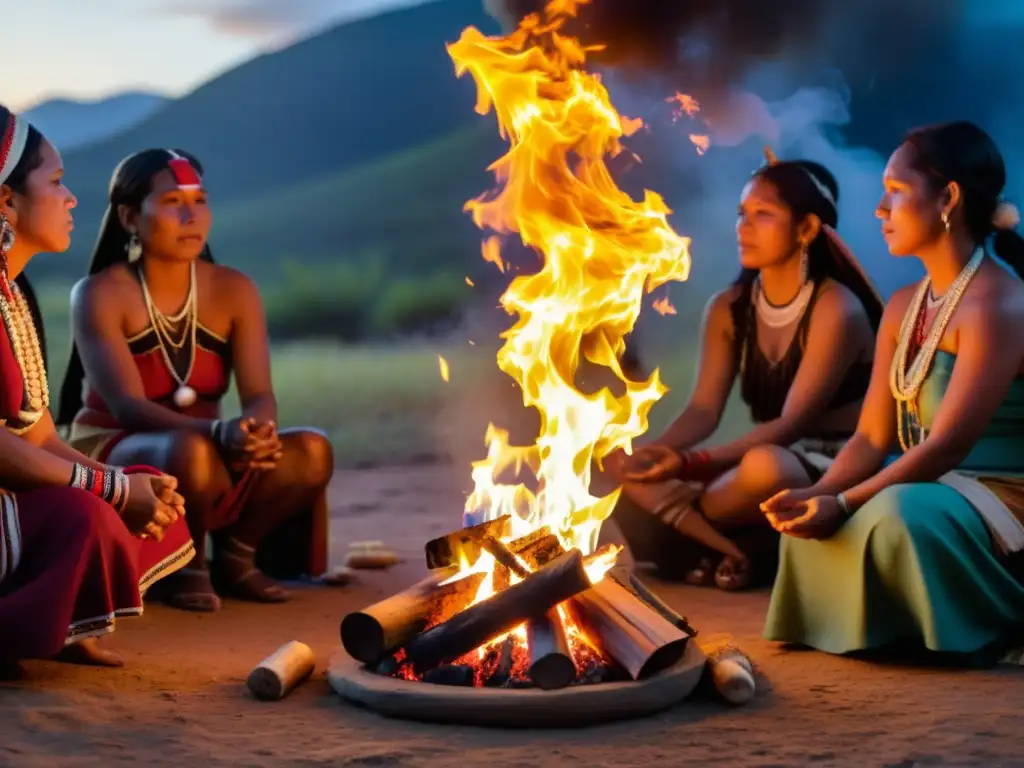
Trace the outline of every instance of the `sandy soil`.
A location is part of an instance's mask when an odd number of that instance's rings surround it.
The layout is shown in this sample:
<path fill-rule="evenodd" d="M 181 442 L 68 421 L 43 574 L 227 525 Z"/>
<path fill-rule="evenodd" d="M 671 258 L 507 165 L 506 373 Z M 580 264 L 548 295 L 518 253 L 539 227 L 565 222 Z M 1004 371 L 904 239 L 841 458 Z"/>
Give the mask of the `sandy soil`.
<path fill-rule="evenodd" d="M 464 473 L 440 467 L 341 472 L 334 487 L 333 553 L 341 558 L 348 540 L 384 539 L 409 559 L 389 572 L 362 574 L 360 585 L 341 589 L 307 588 L 286 606 L 254 606 L 230 601 L 216 616 L 189 615 L 154 604 L 142 620 L 125 621 L 109 642 L 125 652 L 129 664 L 122 670 L 99 670 L 46 662 L 28 663 L 22 680 L 0 684 L 0 765 L 25 766 L 150 764 L 156 765 L 441 766 L 530 766 L 829 765 L 1024 765 L 1019 739 L 1024 719 L 1024 693 L 1019 670 L 963 671 L 881 665 L 781 649 L 759 638 L 767 594 L 727 595 L 711 590 L 656 585 L 667 600 L 707 633 L 732 632 L 763 673 L 760 695 L 748 706 L 731 709 L 712 701 L 692 701 L 653 718 L 575 731 L 524 732 L 424 725 L 389 720 L 348 706 L 332 693 L 322 673 L 337 644 L 341 615 L 407 584 L 423 572 L 421 548 L 425 538 L 459 525 Z M 246 694 L 244 677 L 259 660 L 290 639 L 300 639 L 315 648 L 319 662 L 315 676 L 283 702 L 259 703 Z"/>

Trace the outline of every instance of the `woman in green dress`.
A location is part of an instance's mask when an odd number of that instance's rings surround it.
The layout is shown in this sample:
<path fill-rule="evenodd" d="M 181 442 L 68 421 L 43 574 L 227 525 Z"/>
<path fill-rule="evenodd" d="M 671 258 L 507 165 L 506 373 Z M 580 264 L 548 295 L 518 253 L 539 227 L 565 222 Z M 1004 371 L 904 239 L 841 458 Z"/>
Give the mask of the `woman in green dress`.
<path fill-rule="evenodd" d="M 884 174 L 884 193 L 877 212 L 891 254 L 920 258 L 928 277 L 896 293 L 885 310 L 878 339 L 872 378 L 857 430 L 823 477 L 810 488 L 782 492 L 761 505 L 771 523 L 783 536 L 779 569 L 765 628 L 766 637 L 838 654 L 920 642 L 933 651 L 987 656 L 1004 648 L 1024 622 L 1024 591 L 1019 564 L 1024 541 L 1024 317 L 1024 241 L 1015 230 L 1020 214 L 1000 197 L 1007 177 L 1003 158 L 990 136 L 970 122 L 956 122 L 914 130 L 890 158 Z"/>

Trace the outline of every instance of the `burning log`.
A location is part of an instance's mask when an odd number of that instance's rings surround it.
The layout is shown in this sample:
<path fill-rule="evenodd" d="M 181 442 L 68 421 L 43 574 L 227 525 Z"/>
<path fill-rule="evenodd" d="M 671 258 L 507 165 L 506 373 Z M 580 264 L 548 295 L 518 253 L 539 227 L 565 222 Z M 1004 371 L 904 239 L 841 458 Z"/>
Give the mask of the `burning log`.
<path fill-rule="evenodd" d="M 463 557 L 466 563 L 472 564 L 479 558 L 481 551 L 480 540 L 485 537 L 502 538 L 511 535 L 511 517 L 506 515 L 499 518 L 466 528 L 451 532 L 441 537 L 430 540 L 425 546 L 426 561 L 429 569 L 437 569 L 460 565 L 460 561 Z"/>
<path fill-rule="evenodd" d="M 527 637 L 530 665 L 527 673 L 531 681 L 538 687 L 544 690 L 552 690 L 566 687 L 576 679 L 577 671 L 568 644 L 562 619 L 556 606 L 543 615 L 530 620 L 527 624 Z"/>
<path fill-rule="evenodd" d="M 549 532 L 544 535 L 533 539 L 528 543 L 517 548 L 518 540 L 512 543 L 509 548 L 518 558 L 526 563 L 534 570 L 543 566 L 557 558 L 565 552 L 558 537 Z"/>
<path fill-rule="evenodd" d="M 422 678 L 422 682 L 441 685 L 471 687 L 474 682 L 474 669 L 468 665 L 442 665 L 426 672 Z"/>
<path fill-rule="evenodd" d="M 514 553 L 500 541 L 492 537 L 488 536 L 481 539 L 481 545 L 484 550 L 491 554 L 499 565 L 504 567 L 521 578 L 525 578 L 530 575 L 531 569 L 522 564 Z"/>
<path fill-rule="evenodd" d="M 625 668 L 634 680 L 654 674 L 678 662 L 684 654 L 688 635 L 628 590 L 612 579 L 606 577 L 589 590 L 574 597 L 572 603 L 580 623 L 611 657 Z"/>
<path fill-rule="evenodd" d="M 351 657 L 369 665 L 379 662 L 383 656 L 423 631 L 432 616 L 447 616 L 470 602 L 482 584 L 486 574 L 476 573 L 448 584 L 441 584 L 458 573 L 457 568 L 436 571 L 423 580 L 404 591 L 359 611 L 347 614 L 341 622 L 340 631 L 342 644 Z"/>
<path fill-rule="evenodd" d="M 501 644 L 496 653 L 497 660 L 493 671 L 483 685 L 489 687 L 500 687 L 509 681 L 511 674 L 514 660 L 513 653 L 515 646 L 515 638 L 509 635 Z"/>
<path fill-rule="evenodd" d="M 418 673 L 444 663 L 451 662 L 529 619 L 543 614 L 561 602 L 588 589 L 591 584 L 584 568 L 582 555 L 577 550 L 573 550 L 511 587 L 465 609 L 446 621 L 412 638 L 404 647 L 406 659 Z"/>

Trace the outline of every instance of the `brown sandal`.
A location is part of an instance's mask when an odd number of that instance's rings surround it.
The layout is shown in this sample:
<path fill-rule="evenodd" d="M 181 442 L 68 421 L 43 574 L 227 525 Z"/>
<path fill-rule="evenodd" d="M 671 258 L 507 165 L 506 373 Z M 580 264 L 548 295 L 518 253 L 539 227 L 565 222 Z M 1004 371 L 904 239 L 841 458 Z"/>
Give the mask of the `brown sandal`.
<path fill-rule="evenodd" d="M 168 579 L 167 591 L 163 599 L 167 605 L 186 611 L 210 613 L 218 611 L 221 607 L 221 601 L 212 584 L 210 574 L 206 569 L 186 568 L 181 569 Z"/>
<path fill-rule="evenodd" d="M 266 603 L 279 603 L 289 601 L 291 594 L 275 581 L 263 574 L 254 564 L 255 549 L 229 537 L 224 542 L 217 554 L 218 576 L 224 590 L 232 596 L 242 600 Z"/>

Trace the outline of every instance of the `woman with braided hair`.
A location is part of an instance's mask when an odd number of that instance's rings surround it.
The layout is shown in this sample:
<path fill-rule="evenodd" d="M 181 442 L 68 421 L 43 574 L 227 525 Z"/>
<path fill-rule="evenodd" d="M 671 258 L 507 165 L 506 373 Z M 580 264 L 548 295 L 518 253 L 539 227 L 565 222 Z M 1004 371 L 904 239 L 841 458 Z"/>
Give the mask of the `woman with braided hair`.
<path fill-rule="evenodd" d="M 269 344 L 262 304 L 255 281 L 237 270 L 214 263 L 206 240 L 213 220 L 198 160 L 184 151 L 148 149 L 127 157 L 113 172 L 109 200 L 87 277 L 72 290 L 73 350 L 59 401 L 58 424 L 71 424 L 70 444 L 96 459 L 121 464 L 143 463 L 161 468 L 177 477 L 189 512 L 187 520 L 199 556 L 164 585 L 166 602 L 181 609 L 208 612 L 220 609 L 219 593 L 259 602 L 284 602 L 290 595 L 256 566 L 256 549 L 269 534 L 320 500 L 333 472 L 332 446 L 322 434 L 308 429 L 276 430 L 277 406 L 271 380 Z M 243 414 L 231 419 L 220 417 L 221 404 L 234 375 Z M 208 533 L 214 538 L 213 571 L 208 568 L 205 547 Z"/>
<path fill-rule="evenodd" d="M 175 480 L 147 467 L 113 468 L 87 457 L 61 442 L 48 409 L 49 399 L 42 340 L 37 330 L 38 317 L 19 285 L 25 265 L 39 252 L 65 252 L 69 246 L 75 197 L 63 184 L 62 160 L 57 150 L 30 123 L 0 106 L 0 426 L 0 661 L 57 657 L 83 663 L 120 666 L 121 656 L 100 646 L 96 638 L 113 630 L 116 617 L 142 615 L 142 594 L 158 580 L 183 567 L 194 554 Z"/>
<path fill-rule="evenodd" d="M 1005 163 L 994 141 L 974 123 L 961 121 L 913 130 L 889 160 L 883 176 L 884 191 L 877 212 L 891 254 L 918 257 L 928 273 L 921 282 L 896 292 L 886 308 L 879 335 L 871 383 L 855 433 L 826 473 L 809 488 L 782 492 L 762 505 L 771 523 L 783 536 L 780 567 L 764 632 L 769 639 L 798 643 L 836 654 L 906 643 L 991 661 L 1024 625 L 1024 584 L 1021 580 L 1024 545 L 1024 332 L 1024 241 L 1016 230 L 1020 214 L 1000 198 L 1006 181 Z"/>
<path fill-rule="evenodd" d="M 654 560 L 662 576 L 729 590 L 743 589 L 771 579 L 775 571 L 778 537 L 767 525 L 757 505 L 781 489 L 814 483 L 853 430 L 870 375 L 874 335 L 882 309 L 881 299 L 855 258 L 836 235 L 838 187 L 832 174 L 819 164 L 807 161 L 778 162 L 769 150 L 768 163 L 756 172 L 742 193 L 736 228 L 742 272 L 734 284 L 711 299 L 705 314 L 698 376 L 684 413 L 654 443 L 638 449 L 632 457 L 613 456 L 611 472 L 623 481 L 626 498 L 613 515 L 637 560 Z M 695 449 L 716 430 L 735 380 L 756 426 L 741 438 L 706 450 Z"/>

